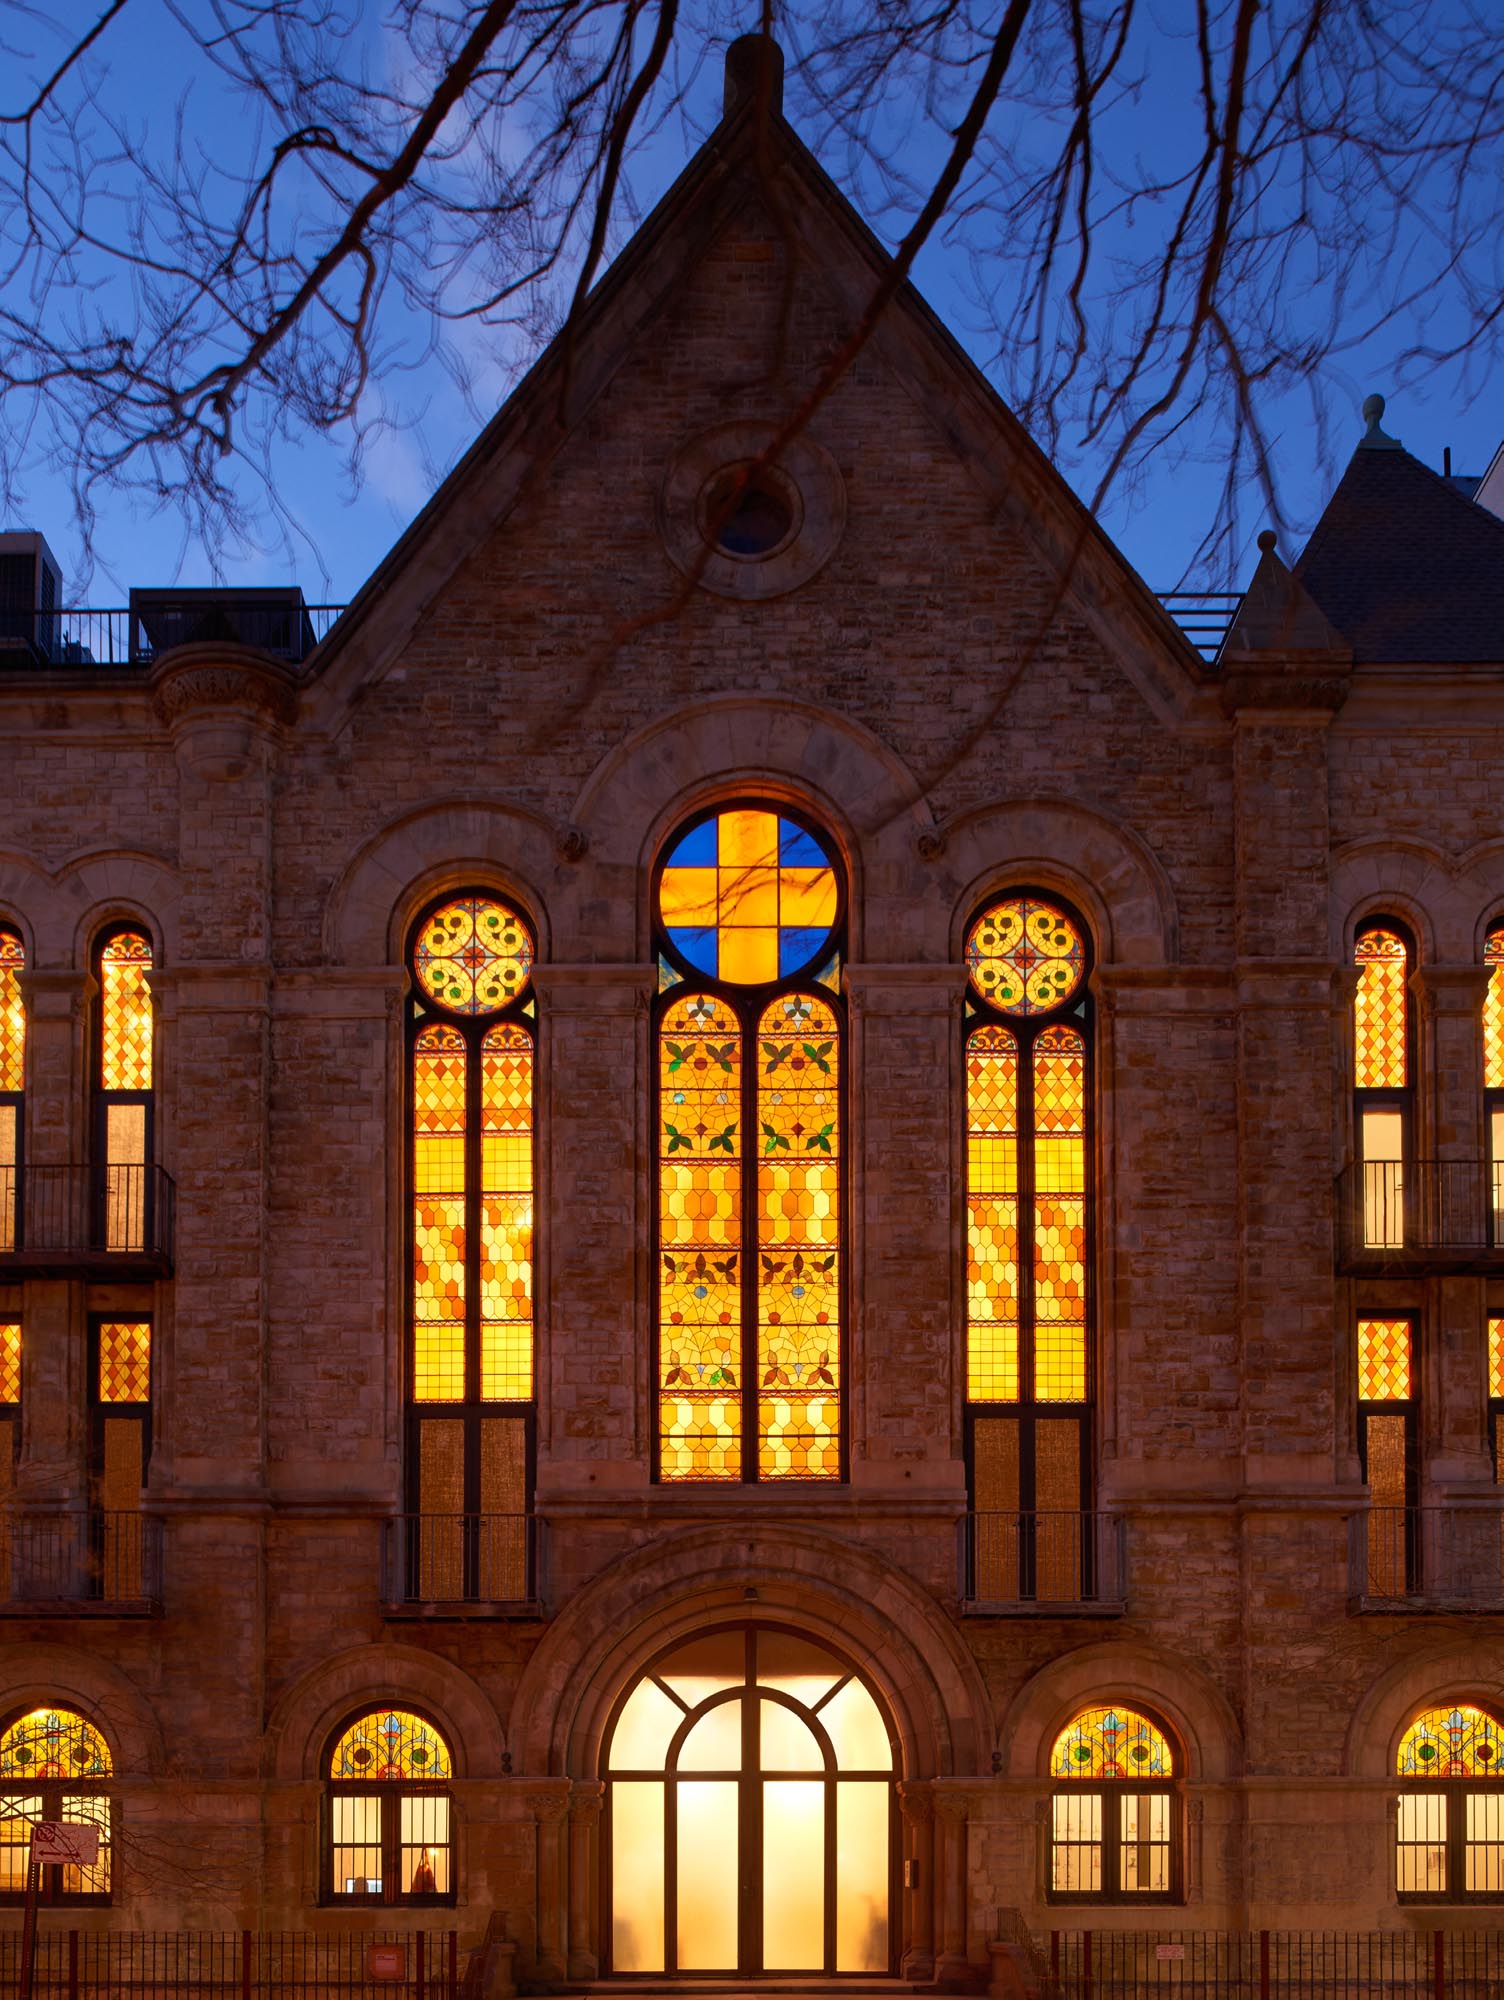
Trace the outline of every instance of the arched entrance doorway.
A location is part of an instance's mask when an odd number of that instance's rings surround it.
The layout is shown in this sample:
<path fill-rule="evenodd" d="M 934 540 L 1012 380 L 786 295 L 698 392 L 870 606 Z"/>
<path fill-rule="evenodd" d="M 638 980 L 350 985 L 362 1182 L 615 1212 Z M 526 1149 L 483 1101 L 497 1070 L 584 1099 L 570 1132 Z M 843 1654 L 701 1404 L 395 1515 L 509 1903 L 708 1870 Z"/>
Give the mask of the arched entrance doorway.
<path fill-rule="evenodd" d="M 851 1665 L 829 1648 L 784 1627 L 749 1622 L 681 1642 L 654 1660 L 619 1703 L 606 1736 L 606 1857 L 611 1969 L 617 1973 L 770 1975 L 890 1972 L 895 1736 L 873 1692 Z"/>

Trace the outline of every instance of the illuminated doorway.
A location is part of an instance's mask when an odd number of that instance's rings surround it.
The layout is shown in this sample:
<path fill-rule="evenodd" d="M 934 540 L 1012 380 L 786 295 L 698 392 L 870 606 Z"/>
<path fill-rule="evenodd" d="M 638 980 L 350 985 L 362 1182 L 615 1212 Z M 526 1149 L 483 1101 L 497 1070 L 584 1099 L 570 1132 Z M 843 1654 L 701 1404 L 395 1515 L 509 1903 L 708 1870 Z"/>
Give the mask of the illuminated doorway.
<path fill-rule="evenodd" d="M 889 1913 L 892 1898 L 894 1739 L 873 1693 L 847 1662 L 825 1647 L 779 1627 L 751 1625 L 724 1628 L 669 1650 L 632 1687 L 608 1732 L 606 1757 L 611 1968 L 615 1973 L 774 1975 L 890 1972 L 892 1968 Z"/>

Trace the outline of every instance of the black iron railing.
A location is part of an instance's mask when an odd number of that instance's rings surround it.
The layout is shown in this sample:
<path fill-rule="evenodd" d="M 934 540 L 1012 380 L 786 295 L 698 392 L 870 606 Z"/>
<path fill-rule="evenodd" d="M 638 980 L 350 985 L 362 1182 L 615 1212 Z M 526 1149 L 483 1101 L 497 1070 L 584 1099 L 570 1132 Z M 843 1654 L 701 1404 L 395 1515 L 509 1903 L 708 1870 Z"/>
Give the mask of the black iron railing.
<path fill-rule="evenodd" d="M 1504 1260 L 1504 1165 L 1489 1160 L 1471 1159 L 1354 1162 L 1337 1179 L 1339 1249 L 1344 1268 L 1362 1269 L 1414 1260 L 1430 1263 Z"/>
<path fill-rule="evenodd" d="M 1244 593 L 1183 590 L 1157 592 L 1159 600 L 1187 638 L 1208 663 L 1215 662 L 1241 605 Z"/>
<path fill-rule="evenodd" d="M 458 1932 L 453 1929 L 261 1932 L 115 1931 L 57 1927 L 51 1915 L 44 1917 L 36 1935 L 33 1990 L 38 2000 L 168 2000 L 198 2000 L 359 2000 L 456 2000 L 468 1989 Z M 0 2000 L 16 1994 L 21 1955 L 20 1930 L 0 1931 Z"/>
<path fill-rule="evenodd" d="M 972 1512 L 963 1519 L 961 1595 L 970 1608 L 1020 1611 L 1083 1606 L 1111 1609 L 1121 1607 L 1126 1597 L 1126 1524 L 1123 1517 L 1101 1512 L 1009 1512 Z"/>
<path fill-rule="evenodd" d="M 1474 1503 L 1431 1507 L 1372 1507 L 1349 1521 L 1349 1585 L 1351 1598 L 1364 1607 L 1388 1604 L 1445 1610 L 1504 1611 L 1504 1493 Z"/>
<path fill-rule="evenodd" d="M 88 1604 L 150 1608 L 160 1602 L 160 1521 L 137 1512 L 90 1510 L 0 1514 L 0 1597 L 9 1611 L 36 1611 L 49 1607 L 71 1609 Z"/>
<path fill-rule="evenodd" d="M 1146 2000 L 1146 1996 L 1178 1996 L 1178 2000 L 1345 2000 L 1382 1995 L 1392 2000 L 1490 2000 L 1504 1990 L 1504 1929 L 1452 1930 L 1409 1928 L 1377 1932 L 1301 1931 L 1213 1932 L 1145 1928 L 1128 1931 L 1051 1931 L 1046 1950 L 1048 2000 Z"/>
<path fill-rule="evenodd" d="M 157 1165 L 68 1165 L 0 1166 L 0 1273 L 69 1271 L 86 1265 L 115 1269 L 129 1259 L 165 1274 L 172 1268 L 175 1191 L 171 1178 Z"/>
<path fill-rule="evenodd" d="M 384 1523 L 385 1601 L 395 1605 L 528 1604 L 535 1595 L 536 1521 L 530 1514 L 404 1514 Z"/>
<path fill-rule="evenodd" d="M 297 590 L 232 590 L 132 591 L 128 607 L 30 611 L 0 610 L 0 670 L 65 670 L 148 667 L 162 654 L 182 644 L 218 641 L 253 647 L 291 664 L 301 663 L 330 630 L 345 606 L 304 603 Z"/>

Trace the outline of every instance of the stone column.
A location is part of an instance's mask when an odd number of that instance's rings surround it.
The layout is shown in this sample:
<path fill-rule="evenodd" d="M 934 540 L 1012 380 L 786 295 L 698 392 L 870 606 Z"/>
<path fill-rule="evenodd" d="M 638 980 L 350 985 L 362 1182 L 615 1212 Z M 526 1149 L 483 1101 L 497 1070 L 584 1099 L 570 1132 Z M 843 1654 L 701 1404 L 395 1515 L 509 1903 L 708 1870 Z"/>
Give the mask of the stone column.
<path fill-rule="evenodd" d="M 568 1778 L 546 1781 L 550 1789 L 529 1794 L 529 1804 L 536 1820 L 536 1978 L 548 1981 L 562 1981 L 567 1975 L 566 1933 L 567 1929 L 565 1827 L 570 1809 Z"/>
<path fill-rule="evenodd" d="M 934 1871 L 934 1802 L 928 1782 L 900 1782 L 898 1792 L 904 1822 L 901 1969 L 903 1977 L 916 1982 L 931 1980 L 935 1970 L 934 1937 L 935 1892 Z"/>
<path fill-rule="evenodd" d="M 605 1784 L 598 1782 L 574 1782 L 569 1799 L 569 1928 L 568 1975 L 571 1980 L 593 1980 L 598 1976 L 600 1959 L 598 1838 Z"/>
<path fill-rule="evenodd" d="M 936 1823 L 935 1889 L 938 1954 L 933 1976 L 942 1983 L 963 1979 L 968 1975 L 967 1936 L 967 1823 L 970 1799 L 965 1791 L 948 1789 L 937 1783 L 932 1796 Z"/>

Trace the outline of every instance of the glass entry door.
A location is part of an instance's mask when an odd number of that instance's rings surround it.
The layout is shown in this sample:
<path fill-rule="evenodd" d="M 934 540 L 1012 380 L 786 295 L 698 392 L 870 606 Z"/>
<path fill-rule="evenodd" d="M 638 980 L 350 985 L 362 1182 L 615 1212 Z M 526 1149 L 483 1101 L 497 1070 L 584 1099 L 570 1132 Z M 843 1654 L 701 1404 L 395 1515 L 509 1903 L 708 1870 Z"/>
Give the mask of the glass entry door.
<path fill-rule="evenodd" d="M 615 1973 L 775 1975 L 889 1972 L 894 1749 L 890 1731 L 871 1691 L 843 1659 L 797 1634 L 768 1625 L 721 1628 L 665 1653 L 632 1689 L 610 1730 L 606 1763 L 611 1966 Z"/>

